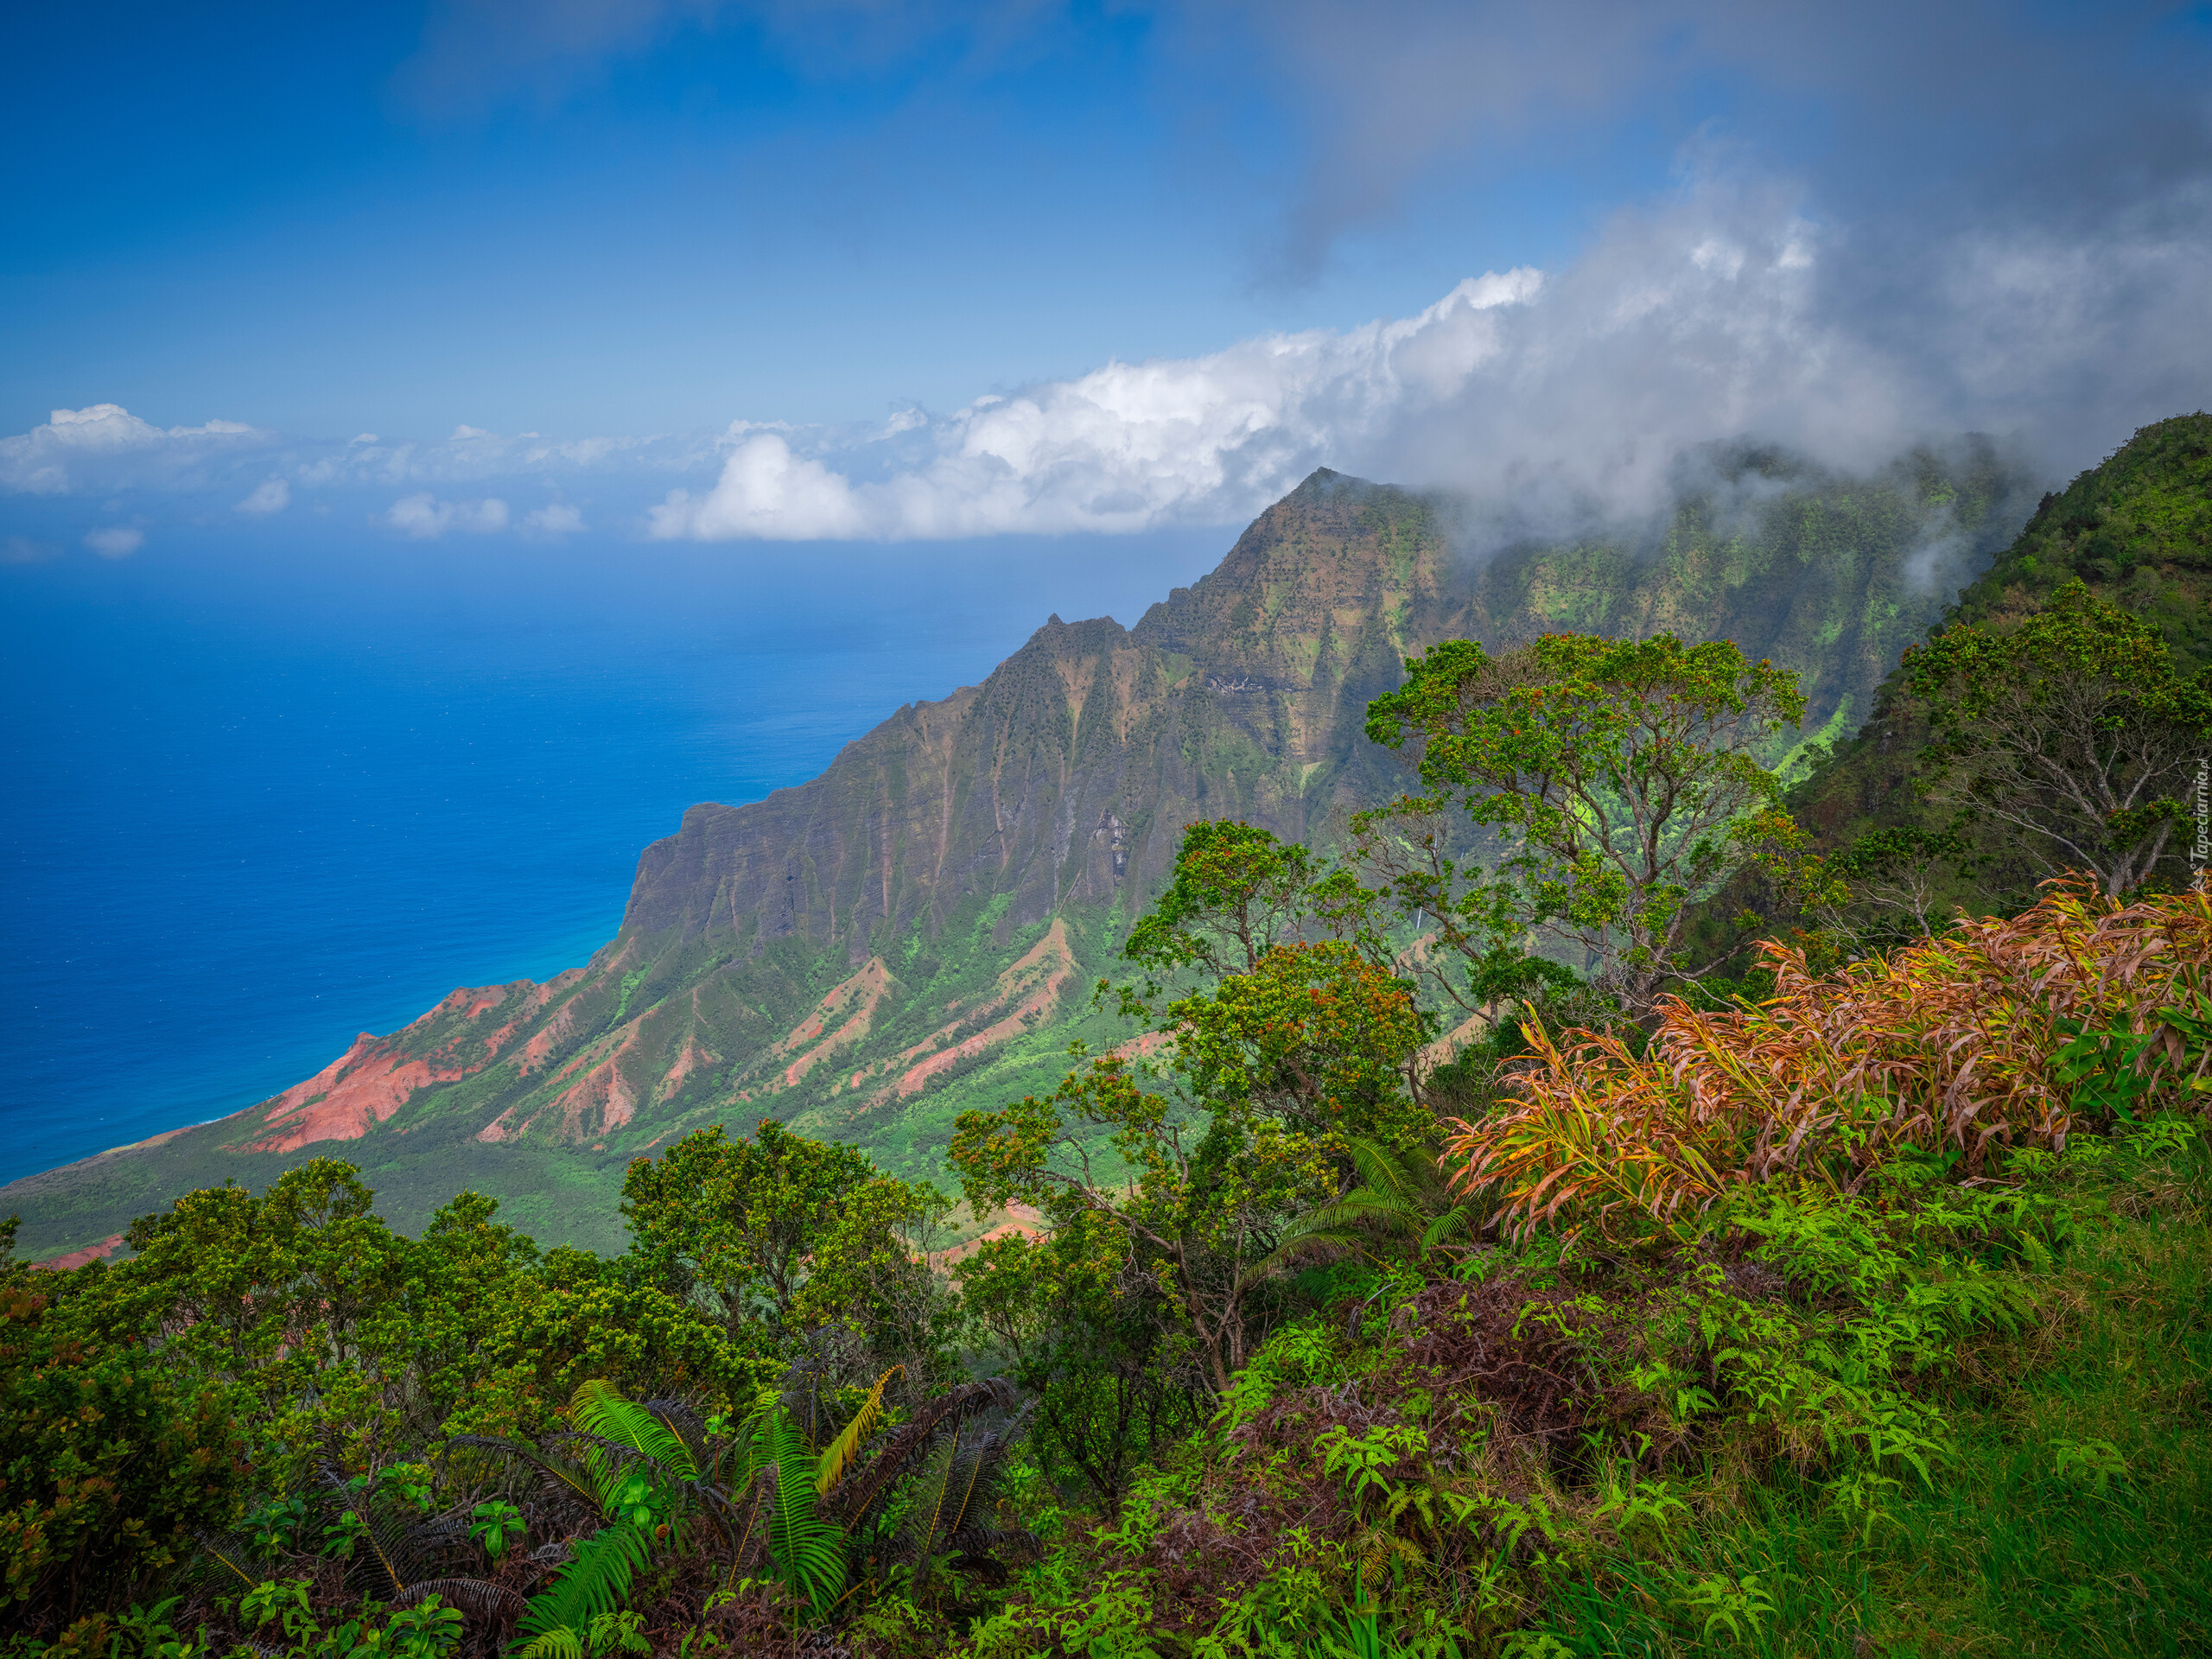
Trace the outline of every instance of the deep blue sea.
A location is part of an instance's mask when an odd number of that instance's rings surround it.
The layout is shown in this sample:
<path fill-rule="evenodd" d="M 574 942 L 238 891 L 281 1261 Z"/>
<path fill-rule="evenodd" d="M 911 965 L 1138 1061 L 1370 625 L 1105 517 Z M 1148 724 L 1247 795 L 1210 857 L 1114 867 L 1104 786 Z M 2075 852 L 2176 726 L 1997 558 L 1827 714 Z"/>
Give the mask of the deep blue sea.
<path fill-rule="evenodd" d="M 1052 613 L 1135 620 L 1147 604 L 1217 563 L 1233 531 L 858 548 L 409 543 L 327 528 L 227 525 L 156 535 L 132 558 L 110 563 L 81 553 L 0 570 L 0 1183 L 253 1103 L 327 1064 L 359 1033 L 401 1026 L 455 986 L 544 976 L 582 962 L 616 929 L 639 852 L 698 800 L 741 803 L 819 773 L 842 746 L 905 702 L 977 681 Z"/>

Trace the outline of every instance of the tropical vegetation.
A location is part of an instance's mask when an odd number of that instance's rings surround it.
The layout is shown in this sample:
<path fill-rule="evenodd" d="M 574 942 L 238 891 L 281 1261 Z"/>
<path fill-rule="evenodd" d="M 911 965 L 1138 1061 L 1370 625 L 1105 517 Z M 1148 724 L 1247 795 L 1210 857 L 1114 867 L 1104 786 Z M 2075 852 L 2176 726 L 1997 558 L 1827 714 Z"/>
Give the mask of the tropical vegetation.
<path fill-rule="evenodd" d="M 1058 1086 L 960 1116 L 946 1158 L 959 1198 L 767 1117 L 677 1137 L 629 1164 L 619 1254 L 543 1248 L 462 1192 L 413 1238 L 390 1228 L 354 1168 L 315 1160 L 267 1187 L 206 1187 L 136 1223 L 120 1257 L 58 1273 L 0 1258 L 0 1653 L 137 1656 L 967 1655 L 967 1659 L 1430 1659 L 1611 1654 L 2194 1653 L 2212 1646 L 2212 880 L 2188 862 L 2190 748 L 2212 741 L 2206 675 L 2112 601 L 2064 584 L 2005 617 L 1956 615 L 1907 658 L 1920 817 L 1833 836 L 1778 770 L 1804 703 L 1792 676 L 1731 645 L 1557 632 L 1513 652 L 1439 645 L 1369 708 L 1370 734 L 1411 755 L 1418 788 L 1310 847 L 1235 818 L 1191 823 L 1160 897 L 1126 934 L 1124 981 L 1096 988 L 1135 1035 L 1071 1053 Z M 2034 835 L 2043 878 L 1961 907 L 1945 896 L 1987 875 L 1991 836 Z"/>

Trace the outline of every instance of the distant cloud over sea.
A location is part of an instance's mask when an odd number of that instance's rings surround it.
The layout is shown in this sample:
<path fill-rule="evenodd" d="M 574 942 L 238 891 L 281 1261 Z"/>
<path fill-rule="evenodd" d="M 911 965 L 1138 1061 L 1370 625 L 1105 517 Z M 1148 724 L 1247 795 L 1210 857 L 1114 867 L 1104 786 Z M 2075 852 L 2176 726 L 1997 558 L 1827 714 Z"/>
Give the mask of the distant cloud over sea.
<path fill-rule="evenodd" d="M 1784 183 L 1713 166 L 1661 200 L 1611 216 L 1577 259 L 1553 273 L 1522 268 L 1466 278 L 1418 315 L 1343 329 L 1261 334 L 1199 356 L 1110 362 L 1085 373 L 984 395 L 944 414 L 912 407 L 868 424 L 804 425 L 747 416 L 714 432 L 555 439 L 458 423 L 444 439 L 315 441 L 223 418 L 162 428 L 111 403 L 54 411 L 48 423 L 0 442 L 0 491 L 27 497 L 125 499 L 148 519 L 212 495 L 245 518 L 274 518 L 305 501 L 332 505 L 400 537 L 572 536 L 590 522 L 601 534 L 699 541 L 931 540 L 1016 533 L 1117 532 L 1243 521 L 1319 465 L 1394 481 L 1599 512 L 1638 512 L 1660 500 L 1680 456 L 1699 444 L 1741 437 L 1777 442 L 1847 468 L 1876 462 L 1914 440 L 1976 429 L 2017 439 L 2058 471 L 2088 465 L 2136 425 L 2196 404 L 2212 378 L 2212 339 L 2197 314 L 2204 250 L 2161 220 L 2087 246 L 2025 229 L 1968 231 L 1923 255 L 1932 283 L 1908 315 L 1864 302 L 1865 251 L 1811 217 Z"/>

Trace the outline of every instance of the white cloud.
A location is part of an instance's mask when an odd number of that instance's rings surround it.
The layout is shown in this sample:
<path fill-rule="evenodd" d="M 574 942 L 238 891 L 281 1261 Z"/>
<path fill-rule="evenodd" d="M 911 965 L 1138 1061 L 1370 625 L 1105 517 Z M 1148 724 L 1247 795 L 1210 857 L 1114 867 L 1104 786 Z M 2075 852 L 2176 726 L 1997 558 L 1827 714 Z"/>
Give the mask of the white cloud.
<path fill-rule="evenodd" d="M 712 490 L 701 497 L 676 490 L 648 516 L 656 537 L 791 539 L 963 537 L 1008 531 L 1132 531 L 1166 522 L 1228 522 L 1279 496 L 1316 465 L 1344 459 L 1346 445 L 1382 423 L 1430 411 L 1507 348 L 1506 314 L 1531 305 L 1543 288 L 1538 272 L 1519 270 L 1467 280 L 1416 317 L 1349 330 L 1260 337 L 1202 358 L 1109 365 L 1075 380 L 1035 385 L 1011 397 L 987 396 L 947 418 L 925 422 L 902 416 L 860 441 L 888 448 L 894 457 L 886 476 L 858 478 L 860 455 L 849 455 L 842 473 L 781 432 L 746 429 Z"/>
<path fill-rule="evenodd" d="M 189 484 L 194 474 L 211 462 L 272 442 L 275 435 L 235 422 L 216 419 L 198 427 L 158 428 L 114 404 L 99 404 L 79 410 L 54 410 L 48 423 L 21 435 L 0 438 L 0 490 L 37 494 L 57 494 L 149 484 L 170 488 Z"/>
<path fill-rule="evenodd" d="M 719 433 L 552 439 L 462 426 L 441 441 L 289 443 L 232 422 L 161 429 L 111 404 L 57 412 L 48 424 L 0 442 L 0 489 L 90 494 L 104 515 L 149 522 L 140 491 L 199 492 L 250 512 L 297 497 L 308 511 L 365 512 L 417 538 L 509 528 L 508 499 L 548 500 L 515 527 L 549 538 L 584 531 L 583 516 L 558 498 L 588 493 L 601 531 L 640 511 L 649 536 L 696 540 L 952 537 L 1241 523 L 1321 466 L 1410 486 L 1455 487 L 1518 509 L 1638 512 L 1666 495 L 1678 457 L 1701 444 L 1739 436 L 1785 444 L 1846 470 L 1881 462 L 1912 440 L 1974 429 L 2019 438 L 2056 474 L 2094 462 L 2141 423 L 2199 405 L 2212 378 L 2212 332 L 2202 325 L 2202 273 L 2212 265 L 2212 181 L 2182 178 L 2153 201 L 2100 219 L 2094 236 L 1993 219 L 1926 237 L 1817 217 L 1789 181 L 1757 176 L 1707 146 L 1675 191 L 1602 223 L 1580 257 L 1548 273 L 1523 269 L 1467 279 L 1417 315 L 1344 329 L 1259 336 L 1198 357 L 1109 363 L 1087 374 L 980 397 L 947 415 L 913 410 L 842 428 L 737 420 Z"/>
<path fill-rule="evenodd" d="M 452 531 L 483 534 L 505 530 L 510 516 L 506 502 L 495 497 L 469 503 L 441 500 L 427 491 L 396 500 L 385 515 L 387 524 L 416 539 L 435 539 Z"/>
<path fill-rule="evenodd" d="M 526 514 L 523 521 L 524 529 L 545 536 L 558 536 L 580 532 L 587 529 L 579 509 L 570 505 L 556 503 Z"/>
<path fill-rule="evenodd" d="M 90 531 L 83 538 L 83 544 L 103 558 L 121 559 L 137 551 L 145 542 L 143 532 L 138 529 L 122 526 L 104 526 Z"/>
<path fill-rule="evenodd" d="M 236 504 L 235 511 L 251 515 L 267 516 L 282 512 L 290 505 L 290 489 L 288 482 L 281 478 L 273 478 L 264 481 L 245 498 Z"/>
<path fill-rule="evenodd" d="M 464 427 L 454 436 L 429 442 L 384 441 L 365 432 L 343 447 L 322 445 L 304 454 L 292 473 L 296 486 L 334 489 L 451 486 L 521 478 L 551 480 L 585 474 L 631 474 L 666 479 L 718 461 L 728 443 L 715 434 L 590 436 L 574 440 L 549 440 L 533 432 L 506 436 Z"/>
<path fill-rule="evenodd" d="M 1351 329 L 1260 337 L 1204 357 L 1125 364 L 976 401 L 950 416 L 850 431 L 734 425 L 719 479 L 706 493 L 675 489 L 647 513 L 650 535 L 704 540 L 949 537 L 1006 532 L 1109 531 L 1248 519 L 1319 465 L 1407 485 L 1451 487 L 1543 515 L 1643 512 L 1666 498 L 1678 458 L 1701 443 L 1744 436 L 1787 445 L 1845 469 L 1878 464 L 1913 441 L 1974 429 L 2018 438 L 2056 472 L 2088 465 L 2141 424 L 2198 405 L 2212 377 L 2212 333 L 2201 326 L 2202 273 L 2212 261 L 2212 188 L 2194 181 L 2090 241 L 1983 226 L 1910 251 L 1808 218 L 1788 181 L 1742 175 L 1710 153 L 1670 197 L 1606 221 L 1580 258 L 1553 274 L 1522 270 L 1468 280 L 1417 316 Z"/>

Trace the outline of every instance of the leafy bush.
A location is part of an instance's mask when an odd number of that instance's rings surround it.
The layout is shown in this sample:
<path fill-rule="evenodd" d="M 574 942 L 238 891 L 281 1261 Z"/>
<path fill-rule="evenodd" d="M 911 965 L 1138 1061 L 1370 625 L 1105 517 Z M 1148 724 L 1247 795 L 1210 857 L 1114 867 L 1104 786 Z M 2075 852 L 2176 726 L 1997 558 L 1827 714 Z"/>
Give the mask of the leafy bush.
<path fill-rule="evenodd" d="M 1702 1011 L 1675 997 L 1662 998 L 1657 1030 L 1640 1058 L 1618 1036 L 1573 1032 L 1558 1042 L 1532 1022 L 1526 1033 L 1541 1062 L 1514 1077 L 1519 1104 L 1480 1123 L 1459 1122 L 1449 1145 L 1466 1185 L 1498 1192 L 1508 1226 L 1521 1232 L 1568 1213 L 1601 1223 L 1624 1211 L 1694 1235 L 1700 1216 L 1734 1187 L 1798 1173 L 1853 1193 L 1897 1158 L 1957 1156 L 1961 1175 L 1984 1174 L 1996 1147 L 2059 1148 L 2079 1123 L 2101 1128 L 2116 1116 L 2114 1090 L 2195 1089 L 2212 1064 L 2191 1014 L 2212 992 L 2212 885 L 2123 906 L 2080 882 L 2057 880 L 2019 918 L 1961 921 L 1946 936 L 1815 977 L 1800 951 L 1773 943 L 1764 947 L 1777 994 L 1762 1005 Z M 2083 1032 L 2119 1033 L 2104 1048 L 2082 1043 Z"/>

